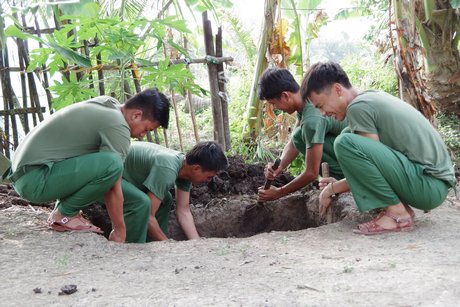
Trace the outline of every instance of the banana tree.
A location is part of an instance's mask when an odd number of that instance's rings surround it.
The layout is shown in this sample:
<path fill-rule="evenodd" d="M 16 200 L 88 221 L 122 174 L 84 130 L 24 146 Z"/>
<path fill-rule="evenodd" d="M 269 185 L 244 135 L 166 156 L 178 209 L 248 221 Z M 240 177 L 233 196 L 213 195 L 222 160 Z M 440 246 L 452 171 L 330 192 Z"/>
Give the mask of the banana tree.
<path fill-rule="evenodd" d="M 394 52 L 396 68 L 400 81 L 400 87 L 403 91 L 404 98 L 415 106 L 428 118 L 432 118 L 437 108 L 447 112 L 451 112 L 460 116 L 460 68 L 459 45 L 460 15 L 458 11 L 460 7 L 460 1 L 453 0 L 449 1 L 421 0 L 410 1 L 406 0 L 391 0 L 391 10 L 393 14 L 393 32 Z"/>
<path fill-rule="evenodd" d="M 263 103 L 258 100 L 257 93 L 258 81 L 262 73 L 268 65 L 280 67 L 288 67 L 290 64 L 297 68 L 294 74 L 303 77 L 304 67 L 309 65 L 309 46 L 312 40 L 318 37 L 319 30 L 328 20 L 327 16 L 320 10 L 316 11 L 322 0 L 302 0 L 300 1 L 288 0 L 283 1 L 283 10 L 280 6 L 281 1 L 269 0 L 265 0 L 265 7 L 263 29 L 261 36 L 255 69 L 254 76 L 246 111 L 246 122 L 243 129 L 243 133 L 247 139 L 255 140 L 258 136 L 263 124 Z"/>

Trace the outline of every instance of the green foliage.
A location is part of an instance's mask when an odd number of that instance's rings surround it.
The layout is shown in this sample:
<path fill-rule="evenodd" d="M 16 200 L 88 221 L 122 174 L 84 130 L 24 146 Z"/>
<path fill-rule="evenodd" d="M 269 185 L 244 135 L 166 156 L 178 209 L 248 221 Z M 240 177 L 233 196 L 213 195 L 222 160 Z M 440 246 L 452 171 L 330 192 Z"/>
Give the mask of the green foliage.
<path fill-rule="evenodd" d="M 398 95 L 397 80 L 393 67 L 389 64 L 382 64 L 380 59 L 364 57 L 355 54 L 346 57 L 342 60 L 341 65 L 347 73 L 351 83 L 357 88 L 361 90 L 373 89 L 385 91 L 396 96 Z"/>
<path fill-rule="evenodd" d="M 63 77 L 60 83 L 57 79 L 54 86 L 50 86 L 50 91 L 51 90 L 55 93 L 57 97 L 53 101 L 53 107 L 57 110 L 74 103 L 88 99 L 88 98 L 97 96 L 95 89 L 89 87 L 89 81 L 87 75 L 81 80 L 76 80 L 76 74 L 70 74 L 70 81 Z"/>
<path fill-rule="evenodd" d="M 444 113 L 438 112 L 435 117 L 438 123 L 438 130 L 442 138 L 447 146 L 454 154 L 457 159 L 456 164 L 460 164 L 460 130 L 459 117 L 453 113 L 449 115 Z"/>
<path fill-rule="evenodd" d="M 305 157 L 303 154 L 299 154 L 291 163 L 288 168 L 288 171 L 292 174 L 290 175 L 296 176 L 300 175 L 305 169 Z"/>
<path fill-rule="evenodd" d="M 246 54 L 247 62 L 252 66 L 255 61 L 256 51 L 256 47 L 254 42 L 249 31 L 244 30 L 243 26 L 240 19 L 236 16 L 228 12 L 225 12 L 222 17 L 228 22 L 231 27 L 231 29 L 237 37 L 237 43 L 242 46 Z"/>
<path fill-rule="evenodd" d="M 291 49 L 291 54 L 288 63 L 296 66 L 297 68 L 296 74 L 303 75 L 303 64 L 309 62 L 309 46 L 312 40 L 318 37 L 318 33 L 321 27 L 327 23 L 327 17 L 320 14 L 316 15 L 315 9 L 319 6 L 322 1 L 320 0 L 305 0 L 297 1 L 291 0 L 286 2 L 286 4 L 289 9 L 283 12 L 286 19 L 293 21 L 291 23 L 291 30 L 289 38 L 287 40 L 288 45 Z"/>
<path fill-rule="evenodd" d="M 187 68 L 185 64 L 169 65 L 169 60 L 160 61 L 157 67 L 152 66 L 143 68 L 143 71 L 148 72 L 142 79 L 142 83 L 148 87 L 155 86 L 161 91 L 165 91 L 173 89 L 181 94 L 185 95 L 185 89 L 190 90 L 193 94 L 201 96 L 207 94 L 205 90 L 195 83 L 193 74 Z"/>
<path fill-rule="evenodd" d="M 256 161 L 261 161 L 266 163 L 274 161 L 276 159 L 275 156 L 265 144 L 263 140 L 268 141 L 266 137 L 262 132 L 257 138 L 256 141 L 256 147 L 255 154 L 253 159 Z"/>
<path fill-rule="evenodd" d="M 65 66 L 92 67 L 96 62 L 96 57 L 100 56 L 102 64 L 121 67 L 117 78 L 113 78 L 114 74 L 109 72 L 105 73 L 105 85 L 113 92 L 119 93 L 120 97 L 124 97 L 122 85 L 126 80 L 132 84 L 131 72 L 126 70 L 133 63 L 137 64 L 138 75 L 142 75 L 142 84 L 149 87 L 157 87 L 164 91 L 173 89 L 177 92 L 183 92 L 185 88 L 197 95 L 202 95 L 207 92 L 196 84 L 192 73 L 183 65 L 170 65 L 164 46 L 165 41 L 170 46 L 188 57 L 186 50 L 168 36 L 169 31 L 175 30 L 182 34 L 191 33 L 185 21 L 172 16 L 151 20 L 144 18 L 136 18 L 129 20 L 124 20 L 120 17 L 106 17 L 100 18 L 94 13 L 99 6 L 94 1 L 86 0 L 78 4 L 68 5 L 61 9 L 66 15 L 60 16 L 60 21 L 63 25 L 52 33 L 44 38 L 29 34 L 22 30 L 21 25 L 17 23 L 7 29 L 6 35 L 23 39 L 34 39 L 47 46 L 43 48 L 32 50 L 30 57 L 29 71 L 40 69 L 44 66 L 48 67 L 51 75 L 63 70 Z M 96 91 L 90 88 L 89 74 L 85 76 L 83 80 L 77 80 L 75 71 L 68 71 L 69 79 L 63 78 L 61 82 L 56 82 L 50 89 L 56 94 L 54 108 L 60 108 L 76 101 L 84 100 L 97 95 Z M 89 49 L 89 57 L 81 53 L 85 41 L 94 46 Z M 136 5 L 135 1 L 128 1 L 127 5 Z"/>

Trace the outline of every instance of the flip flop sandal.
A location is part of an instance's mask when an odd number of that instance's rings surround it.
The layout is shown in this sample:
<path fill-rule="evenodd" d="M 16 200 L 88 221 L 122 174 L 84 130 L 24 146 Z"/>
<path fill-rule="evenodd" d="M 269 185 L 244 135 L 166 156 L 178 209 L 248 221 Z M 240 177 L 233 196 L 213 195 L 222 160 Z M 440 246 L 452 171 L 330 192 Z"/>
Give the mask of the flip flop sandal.
<path fill-rule="evenodd" d="M 62 232 L 66 231 L 85 232 L 93 232 L 103 234 L 104 232 L 97 226 L 93 225 L 80 214 L 78 214 L 75 216 L 70 218 L 66 217 L 63 218 L 59 221 L 48 219 L 48 225 L 51 229 Z M 69 221 L 74 221 L 77 220 L 81 223 L 73 226 L 69 225 Z"/>
<path fill-rule="evenodd" d="M 358 228 L 352 231 L 357 234 L 369 235 L 373 235 L 394 232 L 400 232 L 409 231 L 414 228 L 414 220 L 412 216 L 411 217 L 402 219 L 402 218 L 392 215 L 385 211 L 380 213 L 377 217 L 370 221 L 366 223 L 358 225 Z M 380 226 L 375 222 L 380 219 L 383 215 L 387 216 L 393 219 L 396 224 L 396 228 L 387 229 Z"/>

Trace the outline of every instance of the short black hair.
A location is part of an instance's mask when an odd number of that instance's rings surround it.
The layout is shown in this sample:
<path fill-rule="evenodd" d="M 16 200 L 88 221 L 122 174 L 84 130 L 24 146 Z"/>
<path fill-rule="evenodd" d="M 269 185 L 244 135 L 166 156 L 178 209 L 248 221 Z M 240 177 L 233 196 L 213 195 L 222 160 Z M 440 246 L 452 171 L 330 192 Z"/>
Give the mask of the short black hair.
<path fill-rule="evenodd" d="M 155 88 L 152 88 L 141 91 L 126 101 L 124 105 L 128 109 L 138 109 L 142 110 L 143 114 L 142 118 L 148 120 L 154 121 L 158 121 L 162 127 L 166 129 L 168 128 L 169 120 L 170 103 L 168 99 L 164 94 L 160 92 Z"/>
<path fill-rule="evenodd" d="M 299 92 L 299 86 L 298 84 L 292 75 L 287 69 L 275 68 L 268 68 L 262 75 L 259 80 L 259 89 L 258 96 L 260 100 L 266 100 L 275 98 L 279 98 L 284 91 L 295 93 Z"/>
<path fill-rule="evenodd" d="M 228 162 L 222 149 L 217 143 L 212 141 L 206 142 L 201 142 L 195 145 L 186 155 L 186 160 L 187 164 L 192 165 L 196 164 L 200 165 L 203 171 L 213 171 L 217 172 L 226 169 L 228 166 Z"/>
<path fill-rule="evenodd" d="M 324 91 L 329 89 L 333 84 L 338 83 L 349 90 L 352 86 L 346 73 L 338 63 L 332 62 L 328 62 L 324 63 L 320 62 L 314 64 L 309 68 L 304 77 L 302 83 L 300 91 L 303 100 L 307 100 L 309 95 L 312 93 L 318 94 Z"/>

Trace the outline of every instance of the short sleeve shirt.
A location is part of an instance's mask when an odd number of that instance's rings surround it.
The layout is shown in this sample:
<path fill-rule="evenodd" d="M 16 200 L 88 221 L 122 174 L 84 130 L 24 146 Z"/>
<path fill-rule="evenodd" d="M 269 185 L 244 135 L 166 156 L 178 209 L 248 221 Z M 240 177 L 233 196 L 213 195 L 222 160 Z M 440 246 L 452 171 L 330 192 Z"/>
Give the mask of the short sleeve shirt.
<path fill-rule="evenodd" d="M 452 185 L 455 185 L 454 169 L 446 147 L 439 134 L 425 117 L 420 112 L 410 105 L 396 97 L 384 92 L 376 91 L 366 91 L 359 94 L 349 105 L 347 109 L 347 117 L 350 128 L 353 133 L 359 132 L 377 134 L 381 142 L 389 147 L 402 153 L 411 161 L 422 165 L 427 173 Z"/>
<path fill-rule="evenodd" d="M 50 162 L 57 162 L 69 158 L 100 151 L 107 151 L 119 153 L 122 159 L 126 158 L 130 144 L 130 128 L 119 108 L 119 102 L 114 98 L 107 96 L 101 96 L 63 108 L 49 117 L 32 130 L 19 145 L 13 157 L 12 164 L 13 171 L 24 165 L 38 165 Z"/>
<path fill-rule="evenodd" d="M 184 159 L 184 154 L 174 150 L 163 147 L 154 143 L 142 142 L 133 142 L 129 150 L 127 158 L 124 165 L 124 169 L 123 178 L 130 182 L 144 192 L 152 192 L 158 199 L 163 200 L 167 192 L 176 185 L 178 189 L 185 191 L 190 191 L 192 185 L 190 181 L 177 178 Z"/>
<path fill-rule="evenodd" d="M 328 134 L 335 136 L 339 135 L 346 126 L 347 128 L 347 121 L 340 122 L 332 118 L 322 116 L 319 111 L 311 103 L 307 102 L 302 112 L 298 114 L 298 118 L 300 125 L 294 132 L 292 136 L 292 141 L 297 150 L 305 154 L 306 149 L 311 148 L 315 144 L 324 144 L 325 136 Z"/>

